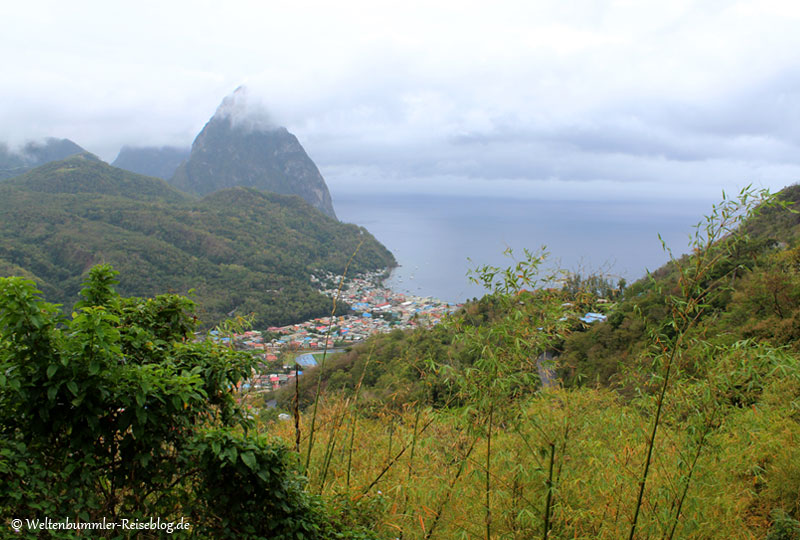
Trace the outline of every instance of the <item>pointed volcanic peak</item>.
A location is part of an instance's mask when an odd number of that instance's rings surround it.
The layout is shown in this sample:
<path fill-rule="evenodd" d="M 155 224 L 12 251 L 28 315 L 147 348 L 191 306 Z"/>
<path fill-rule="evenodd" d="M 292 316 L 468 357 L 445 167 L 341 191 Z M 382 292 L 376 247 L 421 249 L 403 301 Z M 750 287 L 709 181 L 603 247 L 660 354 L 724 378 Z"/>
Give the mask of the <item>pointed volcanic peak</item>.
<path fill-rule="evenodd" d="M 171 146 L 153 147 L 139 147 L 123 146 L 112 165 L 125 170 L 139 174 L 168 180 L 172 177 L 179 166 L 189 157 L 191 149 Z"/>
<path fill-rule="evenodd" d="M 49 162 L 60 160 L 73 155 L 86 152 L 83 148 L 68 139 L 48 138 L 42 141 L 34 141 L 28 142 L 17 150 L 10 149 L 6 144 L 0 143 L 0 180 L 13 177 L 22 174 L 31 169 Z"/>
<path fill-rule="evenodd" d="M 335 218 L 331 197 L 324 179 L 295 136 L 282 127 L 275 125 L 263 107 L 247 93 L 246 88 L 240 87 L 231 95 L 225 98 L 214 115 L 194 141 L 189 159 L 179 167 L 170 181 L 177 188 L 190 193 L 204 195 L 223 189 L 237 186 L 250 187 L 287 195 L 297 195 L 328 216 Z"/>

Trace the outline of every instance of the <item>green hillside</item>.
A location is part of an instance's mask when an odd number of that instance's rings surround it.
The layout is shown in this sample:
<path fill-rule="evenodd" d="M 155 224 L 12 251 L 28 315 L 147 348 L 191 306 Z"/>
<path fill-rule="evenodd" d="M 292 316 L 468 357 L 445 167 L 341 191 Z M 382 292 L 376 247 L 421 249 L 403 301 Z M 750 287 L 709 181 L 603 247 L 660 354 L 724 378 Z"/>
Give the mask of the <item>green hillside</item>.
<path fill-rule="evenodd" d="M 2 185 L 15 187 L 21 190 L 49 194 L 89 194 L 115 196 L 144 201 L 164 201 L 173 202 L 190 201 L 192 197 L 179 191 L 160 179 L 144 176 L 111 167 L 92 154 L 85 152 L 59 161 L 52 161 L 23 174 L 6 180 Z"/>
<path fill-rule="evenodd" d="M 800 352 L 800 213 L 792 209 L 800 204 L 800 185 L 793 185 L 776 194 L 776 199 L 788 203 L 788 209 L 781 206 L 759 209 L 743 224 L 735 243 L 703 281 L 715 286 L 694 332 L 698 335 L 712 335 L 715 343 L 726 344 L 742 339 L 758 339 L 776 347 L 785 347 Z M 683 255 L 628 286 L 611 283 L 601 275 L 570 275 L 558 293 L 562 303 L 570 302 L 573 318 L 590 311 L 605 313 L 609 320 L 602 324 L 585 324 L 574 320 L 571 328 L 554 341 L 552 349 L 559 357 L 558 368 L 561 380 L 565 386 L 596 384 L 624 387 L 630 364 L 647 352 L 651 344 L 651 333 L 671 324 L 667 295 L 680 293 L 678 266 L 691 267 L 694 257 Z M 368 355 L 376 362 L 363 384 L 370 389 L 370 396 L 380 399 L 389 395 L 399 402 L 424 395 L 435 402 L 445 396 L 429 376 L 422 387 L 420 376 L 428 360 L 459 366 L 471 366 L 477 357 L 459 346 L 455 327 L 437 327 L 430 331 L 395 332 L 389 335 L 376 336 L 333 361 L 324 375 L 325 385 L 334 388 L 355 388 Z M 502 306 L 492 294 L 464 305 L 460 314 L 468 325 L 489 326 L 505 316 Z M 314 384 L 306 380 L 304 389 L 306 402 Z M 292 398 L 286 392 L 278 395 L 282 404 Z"/>
<path fill-rule="evenodd" d="M 52 161 L 64 159 L 70 156 L 85 152 L 85 150 L 70 140 L 65 139 L 48 138 L 42 141 L 32 141 L 27 143 L 19 149 L 12 150 L 4 143 L 0 142 L 0 180 L 19 175 L 35 167 Z"/>
<path fill-rule="evenodd" d="M 256 326 L 280 324 L 330 313 L 331 301 L 311 288 L 308 276 L 317 268 L 342 273 L 349 257 L 360 247 L 349 269 L 351 273 L 388 267 L 394 264 L 393 256 L 364 229 L 328 218 L 295 196 L 284 196 L 243 188 L 232 188 L 199 200 L 178 191 L 159 179 L 142 176 L 109 166 L 88 154 L 45 165 L 0 184 L 0 269 L 4 275 L 19 274 L 34 278 L 48 297 L 70 306 L 76 298 L 84 273 L 96 263 L 108 262 L 121 272 L 120 290 L 126 295 L 149 296 L 165 292 L 185 293 L 194 288 L 203 322 L 214 323 L 233 311 L 238 315 L 256 313 Z"/>
<path fill-rule="evenodd" d="M 800 241 L 797 214 L 763 194 L 746 192 L 718 204 L 700 224 L 687 253 L 629 287 L 610 284 L 600 276 L 570 276 L 559 289 L 536 286 L 555 282 L 543 270 L 541 254 L 530 254 L 510 268 L 476 268 L 477 279 L 490 285 L 486 295 L 430 331 L 400 332 L 374 337 L 329 361 L 278 393 L 278 406 L 291 415 L 295 396 L 302 407 L 299 422 L 265 423 L 264 430 L 298 446 L 311 491 L 361 503 L 361 515 L 382 538 L 618 538 L 800 539 L 800 314 Z M 544 351 L 556 352 L 556 376 L 547 376 L 538 360 Z M 777 200 L 799 202 L 797 186 L 782 191 Z M 604 313 L 608 320 L 580 319 L 588 311 Z"/>
<path fill-rule="evenodd" d="M 680 538 L 796 540 L 800 538 L 800 246 L 796 235 L 797 217 L 765 194 L 743 193 L 716 206 L 700 224 L 687 253 L 630 287 L 608 283 L 602 276 L 568 276 L 559 288 L 541 253 L 527 252 L 508 268 L 482 266 L 473 273 L 488 293 L 430 330 L 377 336 L 307 372 L 278 396 L 278 410 L 266 405 L 273 395 L 234 390 L 255 365 L 253 357 L 213 342 L 186 343 L 195 325 L 190 302 L 173 295 L 148 300 L 121 298 L 109 288 L 114 279 L 108 267 L 95 268 L 73 320 L 59 321 L 27 282 L 0 279 L 0 441 L 0 514 L 8 519 L 40 510 L 84 508 L 87 522 L 112 512 L 191 517 L 194 531 L 177 537 L 296 538 L 315 538 L 424 539 L 479 538 L 608 539 Z M 205 251 L 227 261 L 234 238 L 242 258 L 258 269 L 260 248 L 248 245 L 275 212 L 287 243 L 301 243 L 295 212 L 307 206 L 293 198 L 273 208 L 274 196 L 240 188 L 188 203 L 160 203 L 163 211 L 143 216 L 130 209 L 90 212 L 95 222 L 126 231 L 132 244 L 146 228 L 150 239 L 167 244 L 162 229 L 183 224 L 169 244 L 179 251 Z M 541 353 L 558 352 L 555 376 L 542 370 Z M 6 185 L 7 194 L 41 195 Z M 50 205 L 55 218 L 75 213 Z M 205 237 L 199 229 L 201 220 L 216 233 Z M 786 202 L 794 201 L 794 187 L 780 194 Z M 588 311 L 604 313 L 608 319 L 582 317 Z M 30 236 L 47 234 L 32 225 Z"/>

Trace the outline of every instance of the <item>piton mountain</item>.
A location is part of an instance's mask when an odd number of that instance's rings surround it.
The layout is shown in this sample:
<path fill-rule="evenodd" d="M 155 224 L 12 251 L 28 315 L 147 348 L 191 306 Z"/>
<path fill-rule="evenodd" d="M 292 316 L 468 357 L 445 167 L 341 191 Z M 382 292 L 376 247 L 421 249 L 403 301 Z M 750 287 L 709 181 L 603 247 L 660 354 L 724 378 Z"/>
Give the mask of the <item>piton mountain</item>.
<path fill-rule="evenodd" d="M 287 195 L 297 195 L 330 217 L 336 218 L 328 188 L 316 165 L 309 157 L 296 137 L 285 128 L 273 124 L 249 105 L 246 89 L 240 88 L 231 95 L 225 98 L 213 116 L 193 142 L 191 153 L 187 161 L 180 166 L 170 180 L 171 184 L 183 191 L 199 195 L 206 195 L 221 189 L 237 186 L 250 187 Z"/>

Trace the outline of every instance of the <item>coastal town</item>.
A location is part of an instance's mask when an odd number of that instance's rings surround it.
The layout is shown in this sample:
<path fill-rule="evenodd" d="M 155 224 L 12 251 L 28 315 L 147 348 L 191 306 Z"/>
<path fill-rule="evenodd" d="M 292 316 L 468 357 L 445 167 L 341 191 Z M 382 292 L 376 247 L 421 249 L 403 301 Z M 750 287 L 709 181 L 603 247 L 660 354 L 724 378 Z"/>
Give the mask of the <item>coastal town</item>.
<path fill-rule="evenodd" d="M 264 332 L 253 330 L 232 336 L 235 346 L 240 349 L 252 351 L 262 359 L 263 370 L 242 386 L 242 390 L 271 391 L 290 383 L 297 376 L 302 374 L 302 367 L 314 367 L 317 363 L 316 357 L 323 353 L 334 354 L 342 352 L 343 348 L 362 341 L 375 334 L 420 328 L 429 328 L 440 323 L 443 317 L 455 311 L 460 306 L 429 297 L 421 297 L 395 292 L 382 285 L 386 272 L 379 271 L 348 278 L 327 273 L 311 277 L 311 281 L 323 293 L 352 307 L 350 313 L 346 315 L 319 318 L 281 327 L 270 327 Z M 212 332 L 212 339 L 227 341 L 231 339 Z"/>

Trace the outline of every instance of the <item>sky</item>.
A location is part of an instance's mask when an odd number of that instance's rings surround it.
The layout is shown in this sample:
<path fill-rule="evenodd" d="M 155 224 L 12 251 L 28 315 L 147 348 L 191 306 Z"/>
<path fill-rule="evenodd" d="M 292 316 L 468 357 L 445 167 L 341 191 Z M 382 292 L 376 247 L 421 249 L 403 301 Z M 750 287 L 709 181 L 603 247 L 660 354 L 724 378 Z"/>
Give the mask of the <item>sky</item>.
<path fill-rule="evenodd" d="M 748 184 L 776 190 L 800 179 L 800 3 L 768 1 L 510 1 L 294 2 L 220 0 L 110 2 L 29 0 L 4 4 L 0 25 L 0 138 L 11 145 L 45 137 L 67 137 L 111 163 L 122 146 L 189 145 L 226 95 L 243 83 L 272 119 L 295 133 L 326 179 L 333 194 L 369 192 L 513 196 L 554 200 L 719 199 L 722 190 L 734 191 Z"/>

